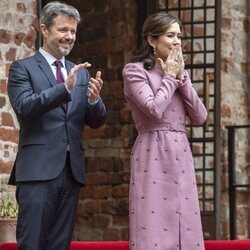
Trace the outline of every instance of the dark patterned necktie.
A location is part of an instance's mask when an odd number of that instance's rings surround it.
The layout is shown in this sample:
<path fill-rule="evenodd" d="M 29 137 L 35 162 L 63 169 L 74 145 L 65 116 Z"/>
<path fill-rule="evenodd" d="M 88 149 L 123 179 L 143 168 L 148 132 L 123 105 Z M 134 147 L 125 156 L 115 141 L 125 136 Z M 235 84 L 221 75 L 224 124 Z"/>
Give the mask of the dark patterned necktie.
<path fill-rule="evenodd" d="M 63 66 L 62 62 L 58 60 L 57 59 L 54 63 L 56 67 L 56 79 L 59 84 L 64 82 L 64 80 L 61 69 Z M 64 103 L 63 106 L 66 112 L 67 109 L 67 105 L 68 107 L 67 103 Z"/>

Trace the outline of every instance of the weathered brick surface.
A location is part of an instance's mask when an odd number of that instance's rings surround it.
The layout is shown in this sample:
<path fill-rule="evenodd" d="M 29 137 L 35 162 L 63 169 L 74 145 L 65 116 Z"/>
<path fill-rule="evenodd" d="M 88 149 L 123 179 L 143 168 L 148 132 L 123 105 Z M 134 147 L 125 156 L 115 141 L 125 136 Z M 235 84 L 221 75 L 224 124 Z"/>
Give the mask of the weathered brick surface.
<path fill-rule="evenodd" d="M 93 0 L 83 1 L 67 0 L 66 2 L 78 8 L 83 19 L 78 31 L 78 40 L 69 58 L 77 63 L 87 61 L 92 64 L 90 72 L 93 77 L 97 70 L 101 70 L 104 83 L 102 91 L 102 96 L 107 107 L 108 117 L 106 124 L 101 129 L 91 129 L 87 126 L 83 132 L 85 140 L 85 148 L 87 184 L 81 191 L 74 233 L 74 240 L 128 240 L 128 219 L 129 159 L 131 147 L 136 136 L 136 132 L 133 123 L 131 113 L 125 103 L 121 73 L 122 67 L 130 58 L 137 45 L 137 11 L 136 0 Z M 223 238 L 229 238 L 228 181 L 227 132 L 225 126 L 229 125 L 250 123 L 249 76 L 249 37 L 250 27 L 246 1 L 237 2 L 229 0 L 222 0 L 221 55 L 221 140 L 222 149 L 221 160 L 222 170 L 221 181 L 222 185 L 221 198 L 221 230 Z M 0 16 L 0 156 L 0 173 L 10 173 L 17 152 L 18 134 L 18 125 L 7 96 L 7 82 L 9 66 L 13 60 L 26 57 L 34 53 L 35 49 L 36 30 L 38 29 L 38 22 L 36 13 L 37 5 L 36 0 L 0 0 L 0 10 L 6 9 Z M 246 178 L 250 174 L 249 131 L 237 133 L 237 172 L 239 180 L 246 182 L 250 180 Z M 249 192 L 242 191 L 238 193 L 238 223 L 237 228 L 241 238 L 249 238 Z M 196 35 L 203 35 L 204 29 L 197 26 L 194 31 Z M 184 21 L 191 21 L 191 13 L 185 12 Z M 193 150 L 198 153 L 202 149 L 198 147 Z M 212 189 L 208 189 L 207 195 L 212 195 Z M 197 175 L 197 182 L 201 180 L 202 176 Z M 202 20 L 202 15 L 197 15 L 197 19 Z M 182 0 L 182 4 L 188 3 Z M 188 42 L 185 46 L 191 46 Z"/>
<path fill-rule="evenodd" d="M 10 173 L 17 152 L 18 134 L 18 125 L 7 95 L 7 82 L 10 63 L 14 60 L 25 56 L 30 55 L 34 52 L 34 44 L 36 37 L 36 33 L 33 27 L 34 20 L 37 20 L 36 6 L 36 1 L 32 0 L 21 1 L 11 0 L 1 0 L 0 5 L 1 12 L 0 23 L 0 41 L 1 45 L 0 52 L 1 57 L 0 70 L 0 150 L 0 173 Z"/>
<path fill-rule="evenodd" d="M 222 172 L 222 200 L 221 205 L 222 209 L 221 224 L 222 237 L 229 238 L 229 214 L 228 191 L 228 175 L 227 138 L 227 132 L 224 126 L 233 125 L 239 125 L 250 124 L 250 98 L 249 79 L 250 75 L 249 66 L 249 16 L 247 12 L 248 8 L 246 2 L 242 2 L 236 3 L 229 0 L 222 0 L 222 22 L 221 33 L 222 37 L 221 50 L 221 118 L 222 131 L 221 133 L 222 143 L 222 154 L 221 158 Z M 235 149 L 237 182 L 242 183 L 250 183 L 249 175 L 250 163 L 248 156 L 249 154 L 249 143 L 250 139 L 249 135 L 250 129 L 239 129 L 236 134 L 236 147 Z M 237 218 L 237 229 L 239 238 L 249 238 L 250 233 L 249 228 L 249 215 L 250 207 L 249 196 L 250 189 L 247 193 L 248 199 L 244 198 L 242 191 L 237 191 L 237 197 L 239 196 L 237 208 L 238 217 Z M 244 221 L 241 219 L 245 217 Z"/>

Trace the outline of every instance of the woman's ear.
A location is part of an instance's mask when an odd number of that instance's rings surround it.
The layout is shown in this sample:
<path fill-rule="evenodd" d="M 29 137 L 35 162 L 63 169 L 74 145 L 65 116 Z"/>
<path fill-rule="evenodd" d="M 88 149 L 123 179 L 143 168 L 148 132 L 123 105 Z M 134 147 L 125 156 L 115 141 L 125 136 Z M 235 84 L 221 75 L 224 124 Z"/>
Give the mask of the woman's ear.
<path fill-rule="evenodd" d="M 155 38 L 151 37 L 153 36 L 149 36 L 148 35 L 147 40 L 150 46 L 152 46 L 154 49 L 156 46 L 156 42 Z"/>

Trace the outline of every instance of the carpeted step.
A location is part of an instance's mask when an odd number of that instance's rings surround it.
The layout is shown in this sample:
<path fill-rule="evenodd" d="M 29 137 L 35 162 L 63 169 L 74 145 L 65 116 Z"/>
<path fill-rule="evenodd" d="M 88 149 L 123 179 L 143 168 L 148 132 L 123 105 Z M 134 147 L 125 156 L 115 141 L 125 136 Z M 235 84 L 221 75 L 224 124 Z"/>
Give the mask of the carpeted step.
<path fill-rule="evenodd" d="M 129 245 L 128 241 L 99 241 L 91 242 L 76 241 L 72 242 L 70 250 L 129 250 Z M 250 239 L 248 240 L 232 240 L 234 241 L 226 240 L 211 240 L 205 241 L 205 246 L 206 250 L 250 250 Z M 15 243 L 0 243 L 0 250 L 17 250 L 17 244 Z"/>

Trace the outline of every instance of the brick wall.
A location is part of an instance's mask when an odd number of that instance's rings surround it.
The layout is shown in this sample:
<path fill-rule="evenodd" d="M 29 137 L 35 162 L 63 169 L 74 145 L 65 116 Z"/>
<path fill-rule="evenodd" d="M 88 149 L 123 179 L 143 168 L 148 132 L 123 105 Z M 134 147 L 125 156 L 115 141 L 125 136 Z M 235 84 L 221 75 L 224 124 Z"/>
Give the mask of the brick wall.
<path fill-rule="evenodd" d="M 128 239 L 128 194 L 129 172 L 129 156 L 131 147 L 136 135 L 133 125 L 130 112 L 125 103 L 122 90 L 121 70 L 124 64 L 131 56 L 136 45 L 137 27 L 137 11 L 136 0 L 91 0 L 86 1 L 72 0 L 66 1 L 78 8 L 84 20 L 79 27 L 77 43 L 70 56 L 75 63 L 87 61 L 93 65 L 90 71 L 93 76 L 97 70 L 102 70 L 104 84 L 102 95 L 107 107 L 108 115 L 107 123 L 102 128 L 93 130 L 86 128 L 83 134 L 86 144 L 87 185 L 81 192 L 74 234 L 74 239 L 81 240 L 109 240 Z M 221 119 L 222 167 L 222 236 L 228 239 L 229 227 L 228 221 L 227 150 L 227 132 L 225 125 L 250 123 L 249 110 L 249 30 L 248 3 L 242 1 L 237 4 L 230 0 L 222 0 L 222 8 L 221 81 L 222 85 L 221 98 Z M 17 151 L 18 133 L 18 125 L 10 106 L 6 92 L 7 77 L 9 65 L 13 60 L 25 57 L 34 53 L 37 23 L 36 14 L 36 1 L 28 0 L 0 0 L 0 7 L 1 12 L 0 19 L 0 129 L 0 173 L 9 173 Z M 250 168 L 249 132 L 240 132 L 237 136 L 238 146 L 238 170 L 240 179 L 244 181 L 249 174 Z M 242 238 L 249 237 L 249 226 L 247 216 L 249 216 L 249 192 L 243 192 L 239 193 L 239 231 Z"/>
<path fill-rule="evenodd" d="M 1 16 L 0 14 L 0 42 L 1 46 L 0 51 L 0 122 L 0 173 L 9 173 L 16 155 L 18 139 L 18 124 L 9 102 L 7 95 L 7 81 L 9 65 L 13 60 L 25 57 L 33 54 L 36 35 L 37 20 L 36 1 L 30 0 L 2 0 L 0 3 Z"/>
<path fill-rule="evenodd" d="M 92 65 L 91 72 L 93 76 L 97 70 L 101 70 L 103 75 L 104 85 L 102 91 L 102 96 L 107 107 L 108 119 L 105 126 L 97 130 L 86 128 L 84 132 L 84 136 L 86 144 L 87 187 L 82 190 L 78 210 L 78 214 L 75 229 L 74 238 L 84 240 L 111 240 L 128 239 L 128 205 L 129 161 L 130 149 L 134 139 L 134 130 L 131 118 L 131 114 L 125 105 L 125 101 L 123 95 L 123 86 L 121 76 L 121 71 L 125 61 L 130 57 L 136 45 L 136 5 L 134 0 L 125 0 L 121 1 L 113 0 L 108 1 L 102 0 L 97 1 L 91 0 L 77 3 L 73 1 L 66 1 L 78 8 L 81 13 L 83 20 L 79 27 L 77 44 L 70 55 L 73 61 L 80 62 L 89 61 Z"/>
<path fill-rule="evenodd" d="M 128 239 L 128 194 L 129 172 L 129 158 L 130 148 L 134 138 L 134 131 L 130 113 L 125 106 L 121 76 L 121 71 L 125 61 L 130 57 L 136 44 L 136 6 L 134 0 L 119 1 L 115 0 L 109 1 L 103 0 L 75 1 L 66 1 L 76 7 L 80 11 L 83 21 L 79 27 L 77 43 L 69 58 L 76 62 L 88 61 L 93 65 L 90 71 L 93 76 L 97 70 L 101 70 L 104 83 L 102 95 L 107 107 L 108 115 L 107 123 L 102 128 L 93 130 L 87 127 L 83 134 L 86 143 L 87 187 L 82 189 L 74 235 L 74 239 L 91 239 L 95 240 L 122 239 Z M 36 16 L 37 10 L 36 1 L 2 0 L 0 4 L 0 9 L 8 10 L 0 16 L 1 72 L 0 114 L 1 118 L 0 137 L 0 169 L 1 173 L 10 173 L 12 165 L 16 155 L 18 139 L 18 124 L 9 102 L 6 91 L 9 64 L 14 60 L 28 56 L 34 53 L 34 46 L 36 37 L 37 21 Z"/>
<path fill-rule="evenodd" d="M 221 155 L 222 171 L 222 194 L 221 229 L 223 238 L 229 238 L 229 213 L 228 190 L 228 165 L 227 144 L 228 142 L 226 126 L 250 124 L 250 87 L 249 82 L 250 72 L 249 55 L 250 57 L 249 46 L 250 25 L 249 6 L 249 1 L 244 1 L 236 2 L 229 0 L 222 0 L 222 7 L 221 52 L 221 126 L 222 157 Z M 235 155 L 236 159 L 236 172 L 237 182 L 243 184 L 250 183 L 250 129 L 238 129 L 236 135 Z M 250 201 L 249 189 L 242 189 L 237 192 L 237 229 L 239 238 L 250 238 L 250 225 L 249 221 Z"/>

